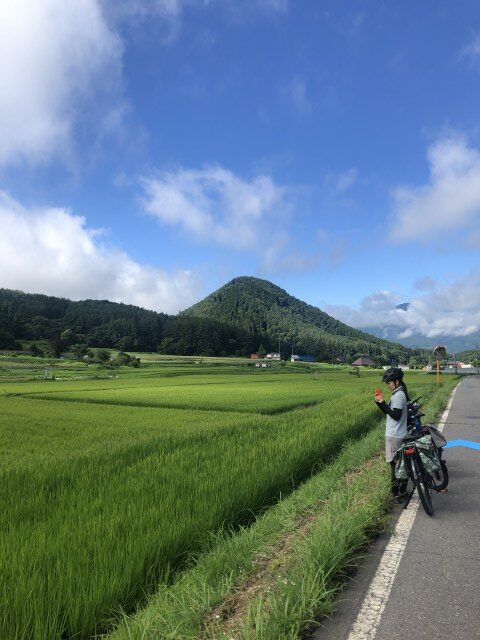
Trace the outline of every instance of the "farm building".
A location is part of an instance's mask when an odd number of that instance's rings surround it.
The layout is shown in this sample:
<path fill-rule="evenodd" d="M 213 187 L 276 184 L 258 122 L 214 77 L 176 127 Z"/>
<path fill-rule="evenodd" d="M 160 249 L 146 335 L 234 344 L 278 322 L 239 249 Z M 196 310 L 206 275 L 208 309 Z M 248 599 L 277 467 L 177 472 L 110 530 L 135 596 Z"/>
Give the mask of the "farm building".
<path fill-rule="evenodd" d="M 281 353 L 276 352 L 272 352 L 266 354 L 265 358 L 271 360 L 281 360 Z"/>
<path fill-rule="evenodd" d="M 368 356 L 362 356 L 355 360 L 352 364 L 352 366 L 374 366 L 374 363 L 372 359 Z"/>
<path fill-rule="evenodd" d="M 260 357 L 259 353 L 251 353 L 250 358 L 251 359 L 259 359 Z"/>

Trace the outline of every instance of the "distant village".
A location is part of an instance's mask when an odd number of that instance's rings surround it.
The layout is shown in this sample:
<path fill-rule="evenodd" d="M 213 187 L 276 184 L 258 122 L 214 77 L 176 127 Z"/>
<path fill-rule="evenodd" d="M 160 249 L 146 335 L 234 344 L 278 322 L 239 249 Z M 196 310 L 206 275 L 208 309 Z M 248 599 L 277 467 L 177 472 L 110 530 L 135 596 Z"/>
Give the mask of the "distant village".
<path fill-rule="evenodd" d="M 259 353 L 255 352 L 250 354 L 250 359 L 258 361 L 255 366 L 260 367 L 268 367 L 270 363 L 287 359 L 279 352 L 271 352 L 267 353 L 262 357 Z M 472 370 L 476 368 L 474 364 L 456 360 L 449 360 L 442 364 L 442 370 L 454 372 L 460 370 Z M 375 363 L 367 354 L 359 357 L 350 364 L 354 367 L 376 367 Z M 317 362 L 317 358 L 310 355 L 300 355 L 292 353 L 289 358 L 291 362 L 305 362 L 310 363 Z M 433 371 L 436 366 L 429 363 L 424 366 L 419 368 L 425 371 Z M 399 363 L 395 365 L 404 370 L 408 370 L 414 368 L 409 365 Z M 337 364 L 347 364 L 345 358 L 341 356 L 337 358 Z M 392 365 L 383 365 L 382 369 L 387 369 Z"/>

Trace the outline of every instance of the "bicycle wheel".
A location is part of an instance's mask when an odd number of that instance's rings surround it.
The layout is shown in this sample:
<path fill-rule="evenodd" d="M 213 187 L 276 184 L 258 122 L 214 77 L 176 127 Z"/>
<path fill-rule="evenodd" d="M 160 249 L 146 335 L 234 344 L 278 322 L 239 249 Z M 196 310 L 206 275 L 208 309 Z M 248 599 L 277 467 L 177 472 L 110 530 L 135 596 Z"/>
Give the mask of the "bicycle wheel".
<path fill-rule="evenodd" d="M 418 461 L 413 456 L 410 461 L 411 465 L 412 475 L 416 489 L 425 512 L 431 517 L 433 514 L 433 508 L 428 481 L 421 471 Z"/>
<path fill-rule="evenodd" d="M 435 487 L 436 491 L 441 491 L 445 489 L 448 485 L 449 481 L 449 477 L 448 470 L 446 464 L 443 460 L 440 460 L 441 464 L 441 469 L 433 473 L 433 480 Z"/>

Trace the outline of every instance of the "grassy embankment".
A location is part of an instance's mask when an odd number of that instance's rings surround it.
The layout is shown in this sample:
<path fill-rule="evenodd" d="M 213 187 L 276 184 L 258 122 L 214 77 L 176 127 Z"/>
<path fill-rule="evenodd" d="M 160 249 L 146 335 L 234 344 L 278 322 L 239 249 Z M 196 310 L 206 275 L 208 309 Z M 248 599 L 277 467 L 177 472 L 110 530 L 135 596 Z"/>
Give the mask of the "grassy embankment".
<path fill-rule="evenodd" d="M 63 381 L 5 384 L 0 404 L 0 529 L 0 576 L 5 587 L 0 595 L 0 637 L 8 639 L 84 638 L 101 631 L 119 606 L 128 611 L 143 603 L 146 595 L 171 582 L 172 573 L 184 567 L 189 553 L 202 551 L 212 545 L 211 532 L 251 522 L 253 515 L 297 486 L 317 468 L 328 463 L 346 440 L 360 437 L 379 420 L 371 403 L 371 393 L 379 374 L 354 379 L 345 374 L 316 377 L 310 373 L 277 375 L 270 372 L 228 373 L 212 370 L 208 374 L 182 375 L 182 371 L 166 367 L 159 371 L 141 370 L 110 381 Z M 414 375 L 416 385 L 431 388 L 432 380 Z"/>

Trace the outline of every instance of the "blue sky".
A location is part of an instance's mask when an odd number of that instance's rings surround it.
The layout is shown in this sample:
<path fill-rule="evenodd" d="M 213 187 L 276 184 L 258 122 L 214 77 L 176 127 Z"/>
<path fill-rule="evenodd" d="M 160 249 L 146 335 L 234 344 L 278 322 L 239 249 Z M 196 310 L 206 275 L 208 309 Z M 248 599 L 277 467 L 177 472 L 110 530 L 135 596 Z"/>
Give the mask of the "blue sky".
<path fill-rule="evenodd" d="M 175 314 L 234 277 L 245 274 L 263 277 L 350 324 L 361 327 L 394 325 L 402 337 L 416 332 L 433 338 L 474 333 L 480 329 L 480 9 L 475 1 L 335 2 L 312 0 L 86 0 L 78 1 L 2 2 L 0 14 L 0 286 L 74 298 L 109 298 Z M 408 312 L 395 310 L 396 303 L 410 301 Z"/>

